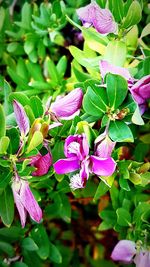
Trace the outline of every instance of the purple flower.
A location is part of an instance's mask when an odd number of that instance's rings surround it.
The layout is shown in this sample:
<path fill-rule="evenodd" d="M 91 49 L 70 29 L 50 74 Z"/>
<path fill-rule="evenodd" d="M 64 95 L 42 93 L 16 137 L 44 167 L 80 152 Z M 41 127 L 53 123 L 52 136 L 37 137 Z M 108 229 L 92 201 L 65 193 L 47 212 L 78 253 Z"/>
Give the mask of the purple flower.
<path fill-rule="evenodd" d="M 100 68 L 101 75 L 104 80 L 106 74 L 109 73 L 115 74 L 119 75 L 123 77 L 128 81 L 128 85 L 131 86 L 133 85 L 133 81 L 134 81 L 133 77 L 131 76 L 129 71 L 128 70 L 128 69 L 122 67 L 116 66 L 112 64 L 105 60 L 101 60 L 99 64 Z"/>
<path fill-rule="evenodd" d="M 133 262 L 136 264 L 136 267 L 150 267 L 150 251 L 146 250 L 142 248 L 140 250 L 136 248 L 136 246 L 135 242 L 128 240 L 123 240 L 119 241 L 113 250 L 111 257 L 114 261 L 121 261 L 127 264 L 129 264 Z"/>
<path fill-rule="evenodd" d="M 77 89 L 72 90 L 69 94 L 65 96 L 60 98 L 53 103 L 52 103 L 50 107 L 50 111 L 56 116 L 56 118 L 60 119 L 67 120 L 73 119 L 76 115 L 79 115 L 81 106 L 82 105 L 83 93 L 81 89 L 79 88 L 75 88 Z"/>
<path fill-rule="evenodd" d="M 106 35 L 110 33 L 117 33 L 118 27 L 117 28 L 117 24 L 114 20 L 111 12 L 107 9 L 101 9 L 96 3 L 92 3 L 84 7 L 77 9 L 77 13 L 80 19 L 85 27 L 94 26 L 95 29 L 100 33 L 104 35 Z"/>
<path fill-rule="evenodd" d="M 70 183 L 70 185 L 72 189 L 82 188 L 86 185 L 85 184 L 89 177 L 90 172 L 91 173 L 95 173 L 96 175 L 107 176 L 111 175 L 115 170 L 116 166 L 116 164 L 112 158 L 110 157 L 105 158 L 101 158 L 95 155 L 89 155 L 89 148 L 87 140 L 85 134 L 80 135 L 68 136 L 68 137 L 65 142 L 64 151 L 66 158 L 67 159 L 61 159 L 57 161 L 54 165 L 54 168 L 57 174 L 63 174 L 73 172 L 79 170 L 79 174 L 76 174 L 72 176 Z"/>
<path fill-rule="evenodd" d="M 148 75 L 142 78 L 137 82 L 130 88 L 130 91 L 135 101 L 140 105 L 145 104 L 147 99 L 149 99 L 150 97 L 150 75 Z"/>
<path fill-rule="evenodd" d="M 14 113 L 15 113 L 16 120 L 20 130 L 21 134 L 22 137 L 26 136 L 28 134 L 30 126 L 29 125 L 29 120 L 23 107 L 20 103 L 15 100 L 13 100 Z"/>
<path fill-rule="evenodd" d="M 31 174 L 34 176 L 41 176 L 47 174 L 48 171 L 52 163 L 52 157 L 49 151 L 46 155 L 42 156 L 40 153 L 34 157 L 32 157 L 30 164 L 36 168 L 38 169 L 36 170 Z"/>
<path fill-rule="evenodd" d="M 29 185 L 27 181 L 22 180 L 19 178 L 20 179 L 15 179 L 12 184 L 12 189 L 14 197 L 14 200 L 18 210 L 21 222 L 22 227 L 24 227 L 25 226 L 27 213 L 28 212 L 31 218 L 38 223 L 41 221 L 42 217 L 42 211 L 34 197 L 30 189 Z"/>
<path fill-rule="evenodd" d="M 116 261 L 121 261 L 125 263 L 131 263 L 134 255 L 136 254 L 136 249 L 135 242 L 128 240 L 122 240 L 120 241 L 119 241 L 113 250 L 112 255 L 111 253 L 111 258 Z"/>
<path fill-rule="evenodd" d="M 111 140 L 108 135 L 106 131 L 105 132 L 101 134 L 101 135 L 96 138 L 95 143 L 95 149 L 96 147 L 95 155 L 101 158 L 107 158 L 111 157 L 112 152 L 116 144 L 116 142 L 111 141 Z"/>

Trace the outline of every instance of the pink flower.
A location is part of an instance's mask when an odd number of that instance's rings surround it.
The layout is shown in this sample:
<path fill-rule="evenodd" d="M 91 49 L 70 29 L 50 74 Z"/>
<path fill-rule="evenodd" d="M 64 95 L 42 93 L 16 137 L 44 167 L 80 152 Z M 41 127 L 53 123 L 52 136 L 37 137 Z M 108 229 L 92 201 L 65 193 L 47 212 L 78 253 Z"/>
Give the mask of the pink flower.
<path fill-rule="evenodd" d="M 29 120 L 23 107 L 20 103 L 15 100 L 13 100 L 14 113 L 16 118 L 17 123 L 19 127 L 21 134 L 22 137 L 26 136 L 28 134 L 30 126 L 29 125 Z"/>
<path fill-rule="evenodd" d="M 137 82 L 130 88 L 130 91 L 135 101 L 140 105 L 145 104 L 147 99 L 149 99 L 150 97 L 150 75 L 147 75 L 142 78 Z"/>
<path fill-rule="evenodd" d="M 80 19 L 85 27 L 94 26 L 95 29 L 100 33 L 104 35 L 106 35 L 110 33 L 117 33 L 117 29 L 118 30 L 117 24 L 114 20 L 111 12 L 107 9 L 101 9 L 95 2 L 83 7 L 77 9 L 77 13 Z"/>
<path fill-rule="evenodd" d="M 36 170 L 31 174 L 34 176 L 41 176 L 47 174 L 48 171 L 52 163 L 52 157 L 49 151 L 46 155 L 42 156 L 40 153 L 34 157 L 32 157 L 30 164 L 36 168 L 38 169 Z"/>
<path fill-rule="evenodd" d="M 73 172 L 79 170 L 80 170 L 79 174 L 76 174 L 72 176 L 70 184 L 71 188 L 74 189 L 80 188 L 84 187 L 89 177 L 89 173 L 94 173 L 97 175 L 105 176 L 109 176 L 115 171 L 116 165 L 116 164 L 112 158 L 110 157 L 105 158 L 99 157 L 95 155 L 89 155 L 89 148 L 87 140 L 85 134 L 80 135 L 68 136 L 68 137 L 65 142 L 64 151 L 66 158 L 67 159 L 61 159 L 54 163 L 54 168 L 57 174 L 63 174 Z"/>
<path fill-rule="evenodd" d="M 21 222 L 22 227 L 24 227 L 25 226 L 27 213 L 28 212 L 31 218 L 38 223 L 41 221 L 42 217 L 42 211 L 34 197 L 30 189 L 29 185 L 27 181 L 22 180 L 19 178 L 18 180 L 14 180 L 12 184 L 12 189 L 14 197 L 14 200 L 18 210 Z"/>
<path fill-rule="evenodd" d="M 95 143 L 95 149 L 96 147 L 95 155 L 101 158 L 106 158 L 111 157 L 112 152 L 116 144 L 116 142 L 111 141 L 111 140 L 108 135 L 106 131 L 105 132 L 101 134 L 101 135 L 96 138 Z"/>

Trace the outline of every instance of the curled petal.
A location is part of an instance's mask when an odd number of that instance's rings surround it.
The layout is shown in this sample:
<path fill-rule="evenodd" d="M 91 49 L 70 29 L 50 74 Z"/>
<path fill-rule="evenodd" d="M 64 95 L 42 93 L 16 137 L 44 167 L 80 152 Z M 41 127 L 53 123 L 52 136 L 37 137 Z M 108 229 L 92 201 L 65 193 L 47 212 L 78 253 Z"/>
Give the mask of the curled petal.
<path fill-rule="evenodd" d="M 149 267 L 150 265 L 150 251 L 145 251 L 141 252 L 135 256 L 134 261 L 134 262 L 136 265 L 136 267 Z"/>
<path fill-rule="evenodd" d="M 54 162 L 54 168 L 56 173 L 59 174 L 64 174 L 72 172 L 78 170 L 80 167 L 80 163 L 78 159 L 76 158 L 68 158 L 66 159 L 62 159 L 58 160 L 55 164 Z"/>
<path fill-rule="evenodd" d="M 57 100 L 53 103 L 51 105 L 51 110 L 59 119 L 68 120 L 73 118 L 77 115 L 79 114 L 80 110 L 82 104 L 83 94 L 82 90 L 79 88 L 75 88 L 77 89 L 72 90 L 69 94 Z"/>
<path fill-rule="evenodd" d="M 41 221 L 42 217 L 42 211 L 34 197 L 31 191 L 27 182 L 26 181 L 22 181 L 22 185 L 20 191 L 20 195 L 21 201 L 24 207 L 28 212 L 31 218 L 35 221 L 39 223 Z"/>
<path fill-rule="evenodd" d="M 97 175 L 102 176 L 109 176 L 113 174 L 115 170 L 116 166 L 116 165 L 115 161 L 111 158 L 100 158 L 96 156 L 92 156 L 94 155 L 90 156 L 91 166 L 91 171 Z"/>
<path fill-rule="evenodd" d="M 71 135 L 66 138 L 64 148 L 64 152 L 66 157 L 75 157 L 81 160 L 86 157 L 89 153 L 89 147 L 85 134 L 81 134 L 83 135 Z"/>
<path fill-rule="evenodd" d="M 45 175 L 48 171 L 52 163 L 52 157 L 50 153 L 48 152 L 47 154 L 43 156 L 41 154 L 40 157 L 36 160 L 38 161 L 33 161 L 35 162 L 31 165 L 33 166 L 37 168 L 38 169 L 31 174 L 34 176 L 40 176 Z"/>
<path fill-rule="evenodd" d="M 16 120 L 20 130 L 22 136 L 26 136 L 28 134 L 30 126 L 29 125 L 29 120 L 24 109 L 22 105 L 15 100 L 13 100 L 14 113 L 15 113 Z"/>
<path fill-rule="evenodd" d="M 112 64 L 105 60 L 101 60 L 99 64 L 100 68 L 101 75 L 104 80 L 105 75 L 108 73 L 116 74 L 121 76 L 125 78 L 126 80 L 131 82 L 131 80 L 133 84 L 133 79 L 128 70 L 128 69 L 122 67 L 116 66 Z"/>
<path fill-rule="evenodd" d="M 138 104 L 140 104 L 140 105 L 145 103 L 148 98 L 149 100 L 150 96 L 150 75 L 148 75 L 142 78 L 131 87 L 130 91 L 133 96 L 133 97 Z"/>
<path fill-rule="evenodd" d="M 111 258 L 115 261 L 121 261 L 125 263 L 131 263 L 134 255 L 136 254 L 135 242 L 128 240 L 123 240 L 119 241 L 113 250 L 112 255 L 111 253 Z"/>

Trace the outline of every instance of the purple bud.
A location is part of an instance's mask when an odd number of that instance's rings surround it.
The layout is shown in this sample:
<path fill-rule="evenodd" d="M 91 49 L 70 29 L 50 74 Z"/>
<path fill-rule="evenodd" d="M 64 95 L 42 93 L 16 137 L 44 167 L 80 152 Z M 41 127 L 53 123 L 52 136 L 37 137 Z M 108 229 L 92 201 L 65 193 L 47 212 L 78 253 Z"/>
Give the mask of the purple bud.
<path fill-rule="evenodd" d="M 93 25 L 96 30 L 100 33 L 104 35 L 106 35 L 110 33 L 117 33 L 118 27 L 117 28 L 117 24 L 114 20 L 111 12 L 107 9 L 101 9 L 96 3 L 92 3 L 84 7 L 77 9 L 77 13 L 80 19 L 85 27 L 89 27 L 89 26 Z"/>
<path fill-rule="evenodd" d="M 108 135 L 107 135 L 106 132 L 103 133 L 99 136 L 96 138 L 95 143 L 95 155 L 101 158 L 107 158 L 111 157 L 112 152 L 116 144 L 116 142 L 111 141 L 111 140 Z"/>
<path fill-rule="evenodd" d="M 34 161 L 31 161 L 31 165 L 35 167 L 36 168 L 38 169 L 36 170 L 31 174 L 34 176 L 41 176 L 47 174 L 48 171 L 52 163 L 52 157 L 49 151 L 47 154 L 43 156 L 40 153 L 40 157 L 39 154 L 36 161 L 34 158 Z"/>
<path fill-rule="evenodd" d="M 20 103 L 15 100 L 13 100 L 14 113 L 15 113 L 16 120 L 20 130 L 22 136 L 26 136 L 28 134 L 30 126 L 29 125 L 29 120 L 23 107 Z"/>
<path fill-rule="evenodd" d="M 128 240 L 122 240 L 118 242 L 116 246 L 115 246 L 111 255 L 111 258 L 115 261 L 121 261 L 125 263 L 131 263 L 135 254 L 136 254 L 135 242 Z"/>
<path fill-rule="evenodd" d="M 82 90 L 79 88 L 75 88 L 77 89 L 72 90 L 69 94 L 61 98 L 60 98 L 53 103 L 51 105 L 51 110 L 59 119 L 68 120 L 72 119 L 77 115 L 79 115 L 80 109 L 82 104 L 83 94 Z"/>

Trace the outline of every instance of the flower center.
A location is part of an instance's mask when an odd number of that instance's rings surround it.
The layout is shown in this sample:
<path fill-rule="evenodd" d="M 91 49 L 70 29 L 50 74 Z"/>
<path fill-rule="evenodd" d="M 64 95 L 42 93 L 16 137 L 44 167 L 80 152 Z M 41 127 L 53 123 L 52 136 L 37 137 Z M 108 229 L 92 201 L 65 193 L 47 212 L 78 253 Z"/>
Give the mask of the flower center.
<path fill-rule="evenodd" d="M 68 153 L 73 153 L 78 155 L 80 150 L 80 144 L 76 142 L 71 142 L 68 146 L 67 151 L 68 149 Z"/>

